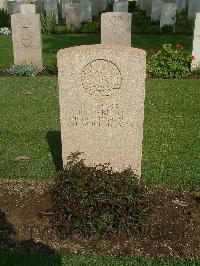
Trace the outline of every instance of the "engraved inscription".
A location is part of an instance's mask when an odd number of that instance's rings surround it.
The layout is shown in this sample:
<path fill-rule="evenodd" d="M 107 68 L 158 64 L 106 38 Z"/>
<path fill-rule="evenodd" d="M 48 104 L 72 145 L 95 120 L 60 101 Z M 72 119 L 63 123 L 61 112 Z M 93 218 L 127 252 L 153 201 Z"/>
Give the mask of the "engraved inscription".
<path fill-rule="evenodd" d="M 27 27 L 22 27 L 21 30 L 21 42 L 22 46 L 27 47 L 29 47 L 32 43 L 33 39 L 32 41 L 32 36 L 30 32 L 29 33 L 29 28 Z"/>
<path fill-rule="evenodd" d="M 91 62 L 84 67 L 82 74 L 82 83 L 83 87 L 90 95 L 105 96 L 110 96 L 118 90 L 120 89 L 122 79 L 120 71 L 116 65 L 109 61 L 101 59 L 99 59 Z"/>
<path fill-rule="evenodd" d="M 118 39 L 119 37 L 119 35 L 123 38 L 125 34 L 124 25 L 124 21 L 123 17 L 119 16 L 114 16 L 110 18 L 110 22 L 113 34 L 114 37 Z"/>

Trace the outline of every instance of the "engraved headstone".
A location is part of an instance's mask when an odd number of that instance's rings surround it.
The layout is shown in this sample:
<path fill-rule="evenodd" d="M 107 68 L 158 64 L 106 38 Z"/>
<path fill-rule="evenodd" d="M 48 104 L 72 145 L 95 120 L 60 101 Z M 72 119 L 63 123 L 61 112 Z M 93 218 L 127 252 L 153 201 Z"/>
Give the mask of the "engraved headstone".
<path fill-rule="evenodd" d="M 114 44 L 118 45 L 131 46 L 131 26 L 132 14 L 124 12 L 109 12 L 105 13 L 101 13 L 101 43 L 103 44 L 110 45 Z"/>
<path fill-rule="evenodd" d="M 156 23 L 156 21 L 160 21 L 161 13 L 161 7 L 163 3 L 163 1 L 161 0 L 153 0 L 152 3 L 152 8 L 151 17 L 151 21 L 155 21 Z"/>
<path fill-rule="evenodd" d="M 128 1 L 118 1 L 114 3 L 113 6 L 113 12 L 128 12 Z"/>
<path fill-rule="evenodd" d="M 191 0 L 189 1 L 188 10 L 188 18 L 195 18 L 195 14 L 199 12 L 200 12 L 200 1 L 198 0 Z"/>
<path fill-rule="evenodd" d="M 33 14 L 29 13 L 31 14 L 15 14 L 11 15 L 12 40 L 13 44 L 14 64 L 17 65 L 34 65 L 40 67 L 42 67 L 42 49 L 41 32 L 40 15 L 38 14 Z"/>
<path fill-rule="evenodd" d="M 21 13 L 24 14 L 29 14 L 27 13 L 35 14 L 36 13 L 36 9 L 35 4 L 21 4 L 20 7 Z"/>
<path fill-rule="evenodd" d="M 143 134 L 144 106 L 146 65 L 146 53 L 142 50 L 129 47 L 97 45 L 83 46 L 64 49 L 58 52 L 58 73 L 59 89 L 60 111 L 61 127 L 62 149 L 62 159 L 65 166 L 71 153 L 81 152 L 81 158 L 85 159 L 85 165 L 92 166 L 109 163 L 114 171 L 120 171 L 130 166 L 136 173 L 139 177 L 141 173 L 142 144 Z"/>
<path fill-rule="evenodd" d="M 70 3 L 72 4 L 67 4 L 65 5 L 66 19 L 66 25 L 69 30 L 74 31 L 78 31 L 80 29 L 81 25 L 81 13 L 80 4 L 78 3 Z"/>
<path fill-rule="evenodd" d="M 81 15 L 81 22 L 93 21 L 92 20 L 92 16 L 91 1 L 89 0 L 82 0 L 80 1 Z"/>
<path fill-rule="evenodd" d="M 171 25 L 173 26 L 176 22 L 176 18 L 177 4 L 175 3 L 163 3 L 162 8 L 161 6 L 161 11 L 160 28 L 161 28 L 165 25 Z"/>
<path fill-rule="evenodd" d="M 200 13 L 196 13 L 195 25 L 193 41 L 193 49 L 192 53 L 193 57 L 191 68 L 194 70 L 196 68 L 200 67 Z"/>

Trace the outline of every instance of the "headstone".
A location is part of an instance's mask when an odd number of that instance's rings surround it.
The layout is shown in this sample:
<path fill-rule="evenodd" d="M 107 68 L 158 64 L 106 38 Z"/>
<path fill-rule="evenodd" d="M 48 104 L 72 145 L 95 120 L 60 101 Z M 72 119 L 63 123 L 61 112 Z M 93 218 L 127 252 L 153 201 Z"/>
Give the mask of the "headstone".
<path fill-rule="evenodd" d="M 128 1 L 117 1 L 117 2 L 113 4 L 113 12 L 128 12 Z"/>
<path fill-rule="evenodd" d="M 188 12 L 188 18 L 195 18 L 195 14 L 199 12 L 200 12 L 200 1 L 198 0 L 191 0 L 189 1 Z"/>
<path fill-rule="evenodd" d="M 152 0 L 143 0 L 143 8 L 146 12 L 146 16 L 149 17 L 151 16 Z"/>
<path fill-rule="evenodd" d="M 105 45 L 112 45 L 117 44 L 115 45 L 131 46 L 131 26 L 132 14 L 124 12 L 109 12 L 105 13 L 101 13 L 101 43 Z"/>
<path fill-rule="evenodd" d="M 196 13 L 195 25 L 193 41 L 193 50 L 192 52 L 193 58 L 191 67 L 193 71 L 196 68 L 200 67 L 200 13 Z"/>
<path fill-rule="evenodd" d="M 176 0 L 177 7 L 177 11 L 180 12 L 185 9 L 186 5 L 186 4 L 185 0 Z"/>
<path fill-rule="evenodd" d="M 112 167 L 113 171 L 121 171 L 130 166 L 136 173 L 139 177 L 141 173 L 142 145 L 143 135 L 144 106 L 146 65 L 146 53 L 142 50 L 129 47 L 96 45 L 82 46 L 63 49 L 58 52 L 58 72 L 61 126 L 62 150 L 62 156 L 64 165 L 66 165 L 69 157 L 72 153 L 81 152 L 81 158 L 85 160 L 85 165 L 92 166 L 107 163 Z"/>
<path fill-rule="evenodd" d="M 155 21 L 160 21 L 161 13 L 161 9 L 163 2 L 162 0 L 153 0 L 152 3 L 152 8 L 151 17 L 151 21 L 157 22 Z"/>
<path fill-rule="evenodd" d="M 7 13 L 9 14 L 13 14 L 21 12 L 20 11 L 20 6 L 19 2 L 15 1 L 7 1 Z"/>
<path fill-rule="evenodd" d="M 70 3 L 72 4 L 67 4 L 65 5 L 66 19 L 66 25 L 69 30 L 74 31 L 78 31 L 80 29 L 81 25 L 81 13 L 80 4 L 78 3 Z"/>
<path fill-rule="evenodd" d="M 4 7 L 4 0 L 0 0 L 0 9 L 3 9 Z"/>
<path fill-rule="evenodd" d="M 35 4 L 21 4 L 20 7 L 21 13 L 24 14 L 30 14 L 28 13 L 35 14 L 36 13 L 36 9 Z"/>
<path fill-rule="evenodd" d="M 165 25 L 173 25 L 171 26 L 175 25 L 176 21 L 176 17 L 177 5 L 176 3 L 163 3 L 162 8 L 161 6 L 161 11 L 160 28 L 161 28 Z"/>
<path fill-rule="evenodd" d="M 14 62 L 15 65 L 32 65 L 40 67 L 42 67 L 42 47 L 41 32 L 40 15 L 38 14 L 34 14 L 28 13 L 30 14 L 17 14 L 11 15 L 12 40 L 13 44 Z"/>
<path fill-rule="evenodd" d="M 80 1 L 81 15 L 81 22 L 93 21 L 92 20 L 92 16 L 91 1 L 89 0 L 82 0 Z"/>
<path fill-rule="evenodd" d="M 44 11 L 44 1 L 40 0 L 36 0 L 35 3 L 36 9 L 36 13 L 39 14 L 43 13 Z"/>
<path fill-rule="evenodd" d="M 95 17 L 98 16 L 99 12 L 99 0 L 91 0 L 92 15 L 93 16 Z"/>
<path fill-rule="evenodd" d="M 106 10 L 108 6 L 108 0 L 102 0 L 100 1 L 99 2 L 99 7 L 100 13 Z"/>
<path fill-rule="evenodd" d="M 46 15 L 49 16 L 50 16 L 54 15 L 55 17 L 56 22 L 58 25 L 58 14 L 57 5 L 57 1 L 53 0 L 44 0 L 44 10 L 46 11 Z"/>
<path fill-rule="evenodd" d="M 67 4 L 72 3 L 72 0 L 60 0 L 61 2 L 61 7 L 62 13 L 61 11 L 62 15 L 62 18 L 65 18 L 66 17 L 65 6 Z"/>

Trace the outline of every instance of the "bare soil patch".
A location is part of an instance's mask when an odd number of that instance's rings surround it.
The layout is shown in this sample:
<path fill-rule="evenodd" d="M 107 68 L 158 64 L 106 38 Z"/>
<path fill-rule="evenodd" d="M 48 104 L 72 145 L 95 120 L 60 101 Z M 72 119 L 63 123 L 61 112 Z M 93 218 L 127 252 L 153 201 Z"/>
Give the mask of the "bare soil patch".
<path fill-rule="evenodd" d="M 187 192 L 182 192 L 165 189 L 146 189 L 143 198 L 143 204 L 147 209 L 147 213 L 142 230 L 128 237 L 120 237 L 114 236 L 104 239 L 83 238 L 76 235 L 67 236 L 64 240 L 58 233 L 57 226 L 51 223 L 51 211 L 52 203 L 49 191 L 53 183 L 42 182 L 20 181 L 14 181 L 2 180 L 0 183 L 0 248 L 12 249 L 39 250 L 54 251 L 64 253 L 88 253 L 110 255 L 141 256 L 158 257 L 166 257 L 171 256 L 185 258 L 200 258 L 200 197 Z"/>

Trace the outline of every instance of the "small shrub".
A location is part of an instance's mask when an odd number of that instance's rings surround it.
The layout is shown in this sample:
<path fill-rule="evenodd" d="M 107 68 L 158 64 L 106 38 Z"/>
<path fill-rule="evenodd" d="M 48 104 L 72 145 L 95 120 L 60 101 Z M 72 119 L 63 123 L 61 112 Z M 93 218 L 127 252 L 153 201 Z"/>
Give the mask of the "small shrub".
<path fill-rule="evenodd" d="M 163 34 L 167 33 L 171 33 L 174 32 L 174 26 L 170 25 L 163 25 L 165 26 L 161 27 L 160 31 L 161 29 L 161 33 L 165 33 Z"/>
<path fill-rule="evenodd" d="M 14 65 L 9 68 L 7 69 L 6 70 L 7 73 L 12 75 L 27 76 L 35 76 L 44 69 L 35 66 L 29 65 Z"/>
<path fill-rule="evenodd" d="M 148 24 L 148 20 L 146 16 L 146 12 L 142 10 L 140 10 L 138 11 L 133 13 L 133 24 L 138 25 L 143 25 L 143 26 L 147 24 Z"/>
<path fill-rule="evenodd" d="M 0 27 L 10 27 L 10 17 L 8 13 L 7 15 L 7 11 L 3 9 L 0 9 Z"/>
<path fill-rule="evenodd" d="M 91 34 L 96 34 L 100 33 L 101 29 L 100 23 L 96 22 L 85 22 L 87 23 L 83 23 L 81 27 L 81 32 Z"/>
<path fill-rule="evenodd" d="M 131 13 L 135 12 L 139 10 L 137 6 L 136 1 L 129 1 L 129 3 L 128 12 Z"/>
<path fill-rule="evenodd" d="M 153 78 L 183 78 L 187 77 L 190 73 L 190 67 L 192 59 L 192 56 L 187 54 L 184 50 L 182 46 L 182 45 L 177 44 L 175 48 L 170 44 L 165 44 L 161 47 L 163 48 L 157 52 L 155 51 L 153 52 L 147 62 L 147 71 L 148 77 Z"/>
<path fill-rule="evenodd" d="M 96 167 L 88 167 L 84 164 L 83 160 L 79 160 L 78 156 L 80 153 L 72 154 L 71 161 L 64 170 L 60 173 L 56 179 L 55 186 L 52 193 L 52 201 L 54 205 L 53 211 L 54 215 L 54 224 L 58 224 L 57 228 L 61 228 L 59 233 L 63 236 L 66 236 L 70 234 L 76 234 L 84 236 L 90 236 L 95 237 L 113 234 L 121 235 L 130 233 L 141 227 L 141 212 L 138 204 L 142 189 L 137 183 L 136 178 L 130 168 L 120 173 L 114 173 L 112 170 L 108 169 L 108 165 L 100 165 Z"/>

